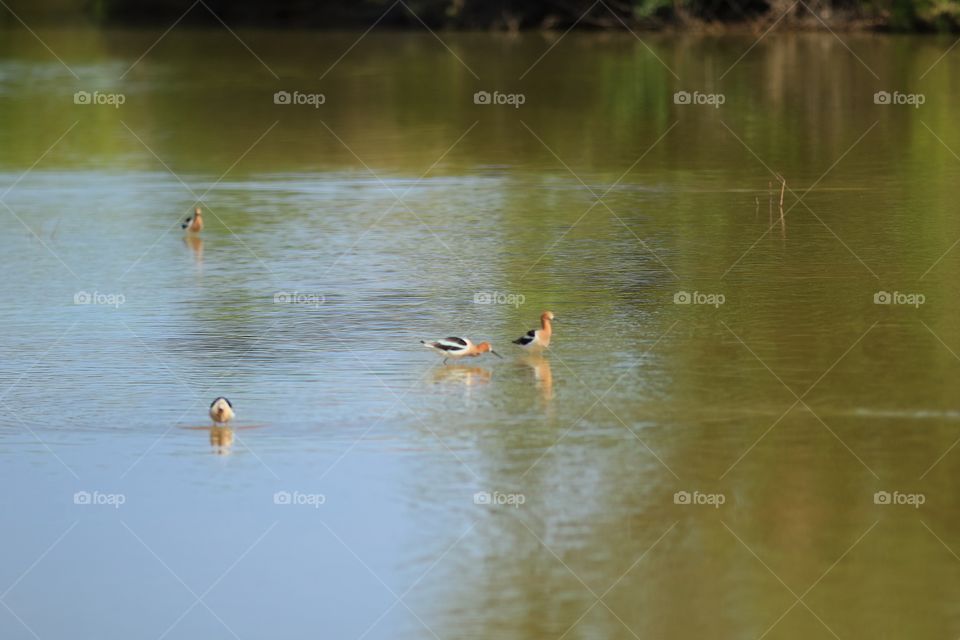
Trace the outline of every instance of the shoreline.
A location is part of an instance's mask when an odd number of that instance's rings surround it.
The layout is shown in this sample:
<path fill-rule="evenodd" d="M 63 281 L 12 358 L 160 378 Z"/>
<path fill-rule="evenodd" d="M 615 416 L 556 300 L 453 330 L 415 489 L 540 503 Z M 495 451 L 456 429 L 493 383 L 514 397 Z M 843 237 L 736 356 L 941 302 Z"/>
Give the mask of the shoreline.
<path fill-rule="evenodd" d="M 504 12 L 497 15 L 482 12 L 449 14 L 420 8 L 418 12 L 389 9 L 384 13 L 366 8 L 353 11 L 328 10 L 321 15 L 302 11 L 284 12 L 282 5 L 265 9 L 241 4 L 216 8 L 216 12 L 189 10 L 186 14 L 172 12 L 157 2 L 147 14 L 129 12 L 128 8 L 116 6 L 100 15 L 84 9 L 54 13 L 23 7 L 15 14 L 0 11 L 0 29 L 22 27 L 21 20 L 32 27 L 51 28 L 82 25 L 94 28 L 166 28 L 174 22 L 183 27 L 221 26 L 224 22 L 235 28 L 257 28 L 285 30 L 344 31 L 368 30 L 374 24 L 378 30 L 402 32 L 429 30 L 449 33 L 472 32 L 515 34 L 532 33 L 630 33 L 757 34 L 769 31 L 905 34 L 947 34 L 960 32 L 960 0 L 948 1 L 924 11 L 915 6 L 910 14 L 896 14 L 867 5 L 837 9 L 819 6 L 815 10 L 804 3 L 794 4 L 784 12 L 772 7 L 766 11 L 737 16 L 697 15 L 686 9 L 673 8 L 653 15 L 638 16 L 617 4 L 617 13 L 607 5 L 581 13 L 571 9 L 565 14 L 556 11 L 520 16 Z"/>

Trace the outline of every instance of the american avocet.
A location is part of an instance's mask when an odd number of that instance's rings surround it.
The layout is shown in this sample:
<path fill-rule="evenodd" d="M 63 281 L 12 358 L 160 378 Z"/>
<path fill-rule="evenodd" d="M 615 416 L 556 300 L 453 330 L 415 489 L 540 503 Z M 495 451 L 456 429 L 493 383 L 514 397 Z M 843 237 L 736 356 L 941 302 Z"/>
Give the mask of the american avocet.
<path fill-rule="evenodd" d="M 541 323 L 541 328 L 529 331 L 519 338 L 512 342 L 526 349 L 532 350 L 545 348 L 549 346 L 552 334 L 552 322 L 554 319 L 554 314 L 550 311 L 545 311 L 540 315 Z"/>
<path fill-rule="evenodd" d="M 209 414 L 215 424 L 225 424 L 234 418 L 235 414 L 233 410 L 232 405 L 228 399 L 224 397 L 218 397 L 210 404 Z"/>
<path fill-rule="evenodd" d="M 199 233 L 203 228 L 202 210 L 200 207 L 196 207 L 193 215 L 185 219 L 181 226 L 181 228 L 193 233 Z"/>
<path fill-rule="evenodd" d="M 444 365 L 448 358 L 459 359 L 465 357 L 476 357 L 489 352 L 501 359 L 503 357 L 495 352 L 489 342 L 484 342 L 474 345 L 469 339 L 458 337 L 449 337 L 444 339 L 435 341 L 420 341 L 424 346 L 433 350 L 444 358 Z"/>

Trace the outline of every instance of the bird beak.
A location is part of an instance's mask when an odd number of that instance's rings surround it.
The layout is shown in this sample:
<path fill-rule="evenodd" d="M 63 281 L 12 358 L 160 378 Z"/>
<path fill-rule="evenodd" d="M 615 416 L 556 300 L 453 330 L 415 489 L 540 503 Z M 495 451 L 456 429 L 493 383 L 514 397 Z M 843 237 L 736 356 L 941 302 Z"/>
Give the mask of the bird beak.
<path fill-rule="evenodd" d="M 490 353 L 491 353 L 501 359 L 503 358 L 500 354 L 495 351 L 491 349 Z"/>

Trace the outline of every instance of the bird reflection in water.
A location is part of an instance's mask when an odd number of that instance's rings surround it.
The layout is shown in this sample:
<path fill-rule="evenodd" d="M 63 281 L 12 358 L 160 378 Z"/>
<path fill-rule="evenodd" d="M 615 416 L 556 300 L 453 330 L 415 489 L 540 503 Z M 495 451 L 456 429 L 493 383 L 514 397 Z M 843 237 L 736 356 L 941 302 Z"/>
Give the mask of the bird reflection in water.
<path fill-rule="evenodd" d="M 185 245 L 190 248 L 194 256 L 195 263 L 198 268 L 203 266 L 203 239 L 197 235 L 185 235 L 183 239 Z"/>
<path fill-rule="evenodd" d="M 553 395 L 553 383 L 551 366 L 549 360 L 542 355 L 534 353 L 521 359 L 520 362 L 528 367 L 532 370 L 536 387 L 539 391 L 541 400 L 544 404 L 548 404 L 552 401 Z"/>
<path fill-rule="evenodd" d="M 236 438 L 236 431 L 262 428 L 267 425 L 254 425 L 240 426 L 235 428 L 227 426 L 223 424 L 216 424 L 212 426 L 188 426 L 180 428 L 195 431 L 207 431 L 209 434 L 209 443 L 212 452 L 216 455 L 226 456 L 231 454 L 233 445 Z M 240 444 L 246 447 L 241 439 Z"/>
<path fill-rule="evenodd" d="M 234 432 L 232 428 L 224 426 L 215 426 L 210 428 L 210 444 L 214 453 L 218 455 L 229 455 L 234 441 Z"/>
<path fill-rule="evenodd" d="M 492 372 L 482 367 L 461 365 L 448 365 L 450 366 L 439 367 L 434 370 L 432 376 L 432 381 L 434 384 L 443 383 L 448 383 L 461 384 L 468 387 L 471 387 L 488 383 L 492 376 Z"/>

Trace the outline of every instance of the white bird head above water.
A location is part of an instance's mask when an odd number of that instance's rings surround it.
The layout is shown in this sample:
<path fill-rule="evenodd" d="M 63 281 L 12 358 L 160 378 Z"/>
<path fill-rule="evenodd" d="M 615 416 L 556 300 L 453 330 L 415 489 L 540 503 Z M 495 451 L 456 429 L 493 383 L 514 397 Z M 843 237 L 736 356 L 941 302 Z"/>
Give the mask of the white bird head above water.
<path fill-rule="evenodd" d="M 224 397 L 218 397 L 210 404 L 209 414 L 212 420 L 216 423 L 226 423 L 233 419 L 235 415 L 232 405 L 228 399 Z"/>

